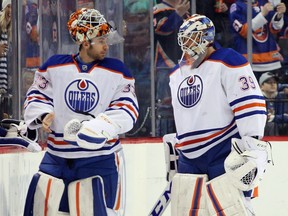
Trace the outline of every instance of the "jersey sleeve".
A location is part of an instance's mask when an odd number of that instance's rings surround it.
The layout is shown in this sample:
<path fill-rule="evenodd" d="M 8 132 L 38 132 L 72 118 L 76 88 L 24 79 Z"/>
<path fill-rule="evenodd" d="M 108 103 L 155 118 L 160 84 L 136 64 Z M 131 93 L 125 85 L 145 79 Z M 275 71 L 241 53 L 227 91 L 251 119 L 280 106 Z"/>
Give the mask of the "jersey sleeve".
<path fill-rule="evenodd" d="M 40 121 L 42 115 L 48 113 L 53 112 L 53 99 L 52 86 L 47 69 L 42 70 L 40 69 L 35 72 L 34 81 L 32 85 L 29 89 L 26 95 L 26 99 L 24 103 L 24 119 L 26 123 L 29 128 L 34 129 L 41 127 L 40 123 L 39 125 L 39 119 Z"/>
<path fill-rule="evenodd" d="M 235 3 L 231 5 L 230 10 L 229 16 L 230 22 L 232 25 L 232 29 L 242 37 L 245 38 L 247 38 L 247 20 L 245 15 L 246 13 L 246 11 L 242 10 L 244 9 L 237 4 Z"/>
<path fill-rule="evenodd" d="M 245 58 L 238 53 L 234 52 L 235 53 L 230 53 L 228 58 L 232 59 L 229 64 L 222 65 L 224 67 L 222 76 L 222 81 L 223 88 L 226 94 L 231 108 L 234 114 L 235 120 L 241 136 L 256 136 L 263 137 L 265 124 L 266 124 L 266 107 L 265 100 L 263 96 L 258 83 L 253 73 L 252 69 L 250 65 Z"/>
<path fill-rule="evenodd" d="M 132 129 L 137 120 L 139 115 L 139 111 L 138 102 L 135 91 L 135 81 L 128 70 L 124 68 L 125 69 L 125 73 L 124 73 L 120 83 L 117 87 L 114 95 L 112 100 L 109 105 L 109 106 L 105 111 L 104 113 L 109 116 L 112 120 L 120 126 L 120 129 L 119 134 L 122 134 L 127 132 Z"/>

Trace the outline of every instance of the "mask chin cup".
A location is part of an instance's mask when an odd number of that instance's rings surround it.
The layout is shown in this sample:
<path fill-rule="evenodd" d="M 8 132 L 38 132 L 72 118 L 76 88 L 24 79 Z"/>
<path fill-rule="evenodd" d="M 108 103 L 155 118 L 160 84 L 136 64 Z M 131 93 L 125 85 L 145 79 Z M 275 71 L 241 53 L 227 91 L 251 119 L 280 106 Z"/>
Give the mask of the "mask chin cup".
<path fill-rule="evenodd" d="M 204 59 L 205 58 L 205 54 L 206 52 L 198 54 L 194 52 L 192 53 L 194 53 L 193 57 L 188 54 L 184 54 L 181 59 L 181 60 L 178 61 L 179 67 L 182 73 L 184 74 L 191 73 L 191 69 L 197 68 Z"/>

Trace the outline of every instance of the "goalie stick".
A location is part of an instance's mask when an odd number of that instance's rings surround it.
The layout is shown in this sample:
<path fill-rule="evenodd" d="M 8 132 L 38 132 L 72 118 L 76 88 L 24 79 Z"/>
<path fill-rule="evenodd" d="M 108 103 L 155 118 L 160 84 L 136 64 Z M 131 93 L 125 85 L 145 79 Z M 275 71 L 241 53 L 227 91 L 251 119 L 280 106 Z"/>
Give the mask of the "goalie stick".
<path fill-rule="evenodd" d="M 172 181 L 168 182 L 164 190 L 154 205 L 148 216 L 161 216 L 164 212 L 169 204 L 171 200 L 171 193 L 172 185 Z"/>
<path fill-rule="evenodd" d="M 40 152 L 42 150 L 41 146 L 37 143 L 25 137 L 0 137 L 0 146 L 19 146 L 25 148 L 30 151 L 33 152 Z"/>
<path fill-rule="evenodd" d="M 7 119 L 0 121 L 0 147 L 3 146 L 19 146 L 25 148 L 30 151 L 33 152 L 38 152 L 42 150 L 41 146 L 35 141 L 23 135 L 21 131 L 21 127 L 22 127 L 26 128 L 22 125 L 23 126 L 18 126 L 20 123 L 20 121 L 11 119 Z"/>

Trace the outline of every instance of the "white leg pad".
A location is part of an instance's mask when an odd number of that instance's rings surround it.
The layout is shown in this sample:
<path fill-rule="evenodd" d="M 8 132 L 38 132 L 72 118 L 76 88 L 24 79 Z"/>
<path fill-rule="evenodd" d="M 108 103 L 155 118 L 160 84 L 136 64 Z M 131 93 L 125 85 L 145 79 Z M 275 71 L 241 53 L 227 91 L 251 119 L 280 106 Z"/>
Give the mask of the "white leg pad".
<path fill-rule="evenodd" d="M 203 216 L 207 216 L 208 214 L 206 207 L 205 198 L 205 184 L 207 180 L 207 175 L 201 175 L 185 174 L 177 173 L 174 177 L 172 181 L 171 204 L 171 215 L 175 216 L 192 215 Z"/>
<path fill-rule="evenodd" d="M 43 215 L 48 216 L 52 216 L 63 215 L 62 213 L 58 211 L 60 203 L 65 186 L 63 180 L 51 176 L 43 173 L 39 173 L 40 177 L 37 185 L 34 197 L 34 200 L 33 215 L 37 216 L 41 216 Z"/>
<path fill-rule="evenodd" d="M 116 164 L 118 172 L 118 182 L 117 193 L 115 203 L 113 207 L 113 210 L 117 212 L 117 215 L 125 215 L 126 194 L 126 174 L 125 159 L 124 155 L 123 150 L 120 150 L 117 154 Z M 107 207 L 107 212 L 109 216 L 109 210 Z"/>
<path fill-rule="evenodd" d="M 83 215 L 106 216 L 117 216 L 117 213 L 113 210 L 106 207 L 106 203 L 105 199 L 104 188 L 102 177 L 98 176 L 95 176 L 75 181 L 69 184 L 68 189 L 69 205 L 70 215 L 73 216 Z M 96 181 L 94 185 L 93 185 L 92 181 Z M 95 187 L 94 189 L 93 191 L 93 187 Z"/>
<path fill-rule="evenodd" d="M 206 183 L 207 195 L 207 205 L 209 210 L 210 216 L 217 216 L 221 215 L 230 216 L 249 216 L 243 202 L 244 197 L 243 192 L 236 188 L 231 182 L 227 174 L 224 174 Z"/>

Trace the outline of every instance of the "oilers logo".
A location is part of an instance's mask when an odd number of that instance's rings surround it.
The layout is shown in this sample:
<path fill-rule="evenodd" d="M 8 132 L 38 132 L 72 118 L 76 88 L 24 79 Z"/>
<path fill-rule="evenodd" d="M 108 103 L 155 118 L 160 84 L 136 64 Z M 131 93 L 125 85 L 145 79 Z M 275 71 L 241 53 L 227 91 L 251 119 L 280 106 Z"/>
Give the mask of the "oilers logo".
<path fill-rule="evenodd" d="M 179 101 L 181 105 L 187 108 L 190 108 L 196 105 L 199 101 L 202 95 L 203 89 L 203 83 L 201 79 L 198 75 L 193 75 L 195 76 L 190 76 L 184 79 L 181 83 L 178 89 L 177 96 Z"/>
<path fill-rule="evenodd" d="M 97 105 L 99 100 L 99 92 L 97 88 L 94 83 L 89 80 L 85 79 L 76 79 L 78 80 L 74 80 L 71 84 L 70 83 L 66 89 L 65 94 L 65 101 L 67 105 L 72 111 L 79 112 L 79 111 L 84 112 L 89 112 L 93 110 Z"/>

